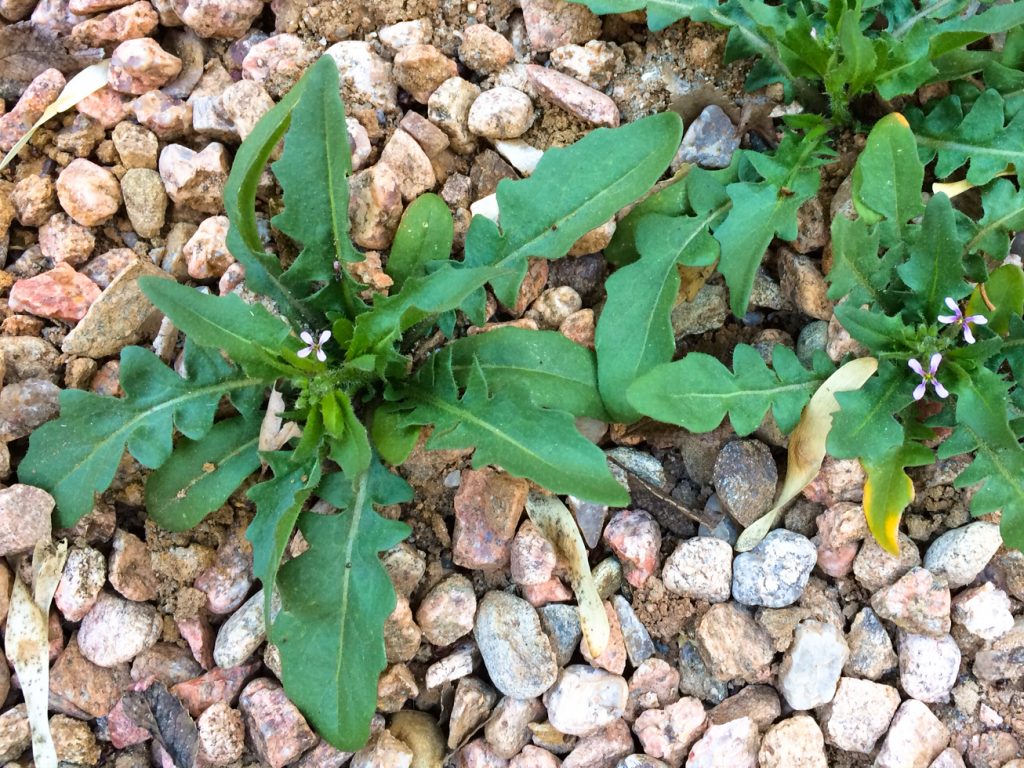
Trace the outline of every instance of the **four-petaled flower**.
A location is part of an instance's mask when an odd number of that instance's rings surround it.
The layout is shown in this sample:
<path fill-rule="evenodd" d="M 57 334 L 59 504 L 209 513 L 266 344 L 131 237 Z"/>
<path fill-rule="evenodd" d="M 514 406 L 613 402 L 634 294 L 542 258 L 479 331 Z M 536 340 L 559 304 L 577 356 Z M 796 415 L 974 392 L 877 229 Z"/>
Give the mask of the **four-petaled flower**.
<path fill-rule="evenodd" d="M 303 331 L 299 334 L 301 340 L 309 345 L 296 353 L 299 358 L 305 358 L 315 352 L 317 359 L 321 362 L 326 362 L 326 354 L 321 347 L 330 339 L 332 334 L 328 329 L 319 334 L 319 339 L 315 341 L 312 334 L 308 331 Z"/>
<path fill-rule="evenodd" d="M 916 359 L 910 359 L 907 364 L 916 374 L 920 375 L 922 379 L 919 385 L 915 389 L 913 393 L 914 400 L 920 400 L 924 397 L 928 383 L 931 383 L 936 394 L 941 398 L 946 398 L 949 394 L 948 390 L 941 384 L 936 377 L 937 371 L 942 360 L 942 355 L 936 352 L 931 356 L 928 371 L 924 370 L 920 362 Z"/>
<path fill-rule="evenodd" d="M 970 328 L 970 324 L 979 325 L 985 325 L 988 319 L 982 315 L 969 315 L 965 316 L 955 301 L 950 297 L 946 297 L 945 304 L 955 313 L 951 315 L 938 315 L 938 321 L 945 324 L 954 324 L 962 327 L 964 340 L 969 344 L 975 343 L 975 338 Z"/>

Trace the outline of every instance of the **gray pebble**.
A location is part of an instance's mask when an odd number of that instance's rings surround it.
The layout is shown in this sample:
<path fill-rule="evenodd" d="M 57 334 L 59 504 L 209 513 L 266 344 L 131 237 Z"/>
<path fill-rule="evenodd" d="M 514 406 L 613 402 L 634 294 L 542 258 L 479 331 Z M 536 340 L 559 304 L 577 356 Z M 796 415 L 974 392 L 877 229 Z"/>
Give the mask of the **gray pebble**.
<path fill-rule="evenodd" d="M 825 351 L 827 343 L 828 323 L 817 319 L 803 327 L 798 336 L 796 344 L 796 354 L 801 363 L 810 367 L 815 351 Z"/>
<path fill-rule="evenodd" d="M 697 118 L 687 127 L 679 150 L 672 164 L 674 169 L 683 163 L 694 163 L 706 168 L 725 168 L 729 166 L 734 152 L 740 147 L 740 137 L 730 118 L 719 106 L 712 104 L 705 108 Z"/>
<path fill-rule="evenodd" d="M 778 473 L 774 458 L 766 445 L 758 440 L 738 440 L 727 443 L 721 450 L 715 462 L 713 480 L 716 491 L 723 508 L 744 527 L 749 526 L 771 508 L 775 495 Z"/>
<path fill-rule="evenodd" d="M 505 695 L 524 699 L 540 695 L 554 683 L 558 672 L 555 655 L 551 643 L 543 630 L 536 609 L 525 600 L 504 592 L 490 591 L 479 603 L 474 634 L 486 668 L 494 685 Z"/>
<path fill-rule="evenodd" d="M 753 550 L 739 555 L 734 559 L 732 590 L 733 598 L 743 604 L 753 606 L 761 605 L 773 608 L 781 608 L 795 603 L 801 596 L 817 560 L 817 551 L 813 543 L 805 537 L 784 529 L 776 529 L 768 534 Z"/>
<path fill-rule="evenodd" d="M 999 526 L 988 522 L 978 521 L 965 526 L 948 531 L 938 538 L 929 546 L 924 559 L 924 566 L 935 574 L 945 576 L 951 589 L 956 589 L 972 582 L 994 555 L 1002 543 Z"/>
<path fill-rule="evenodd" d="M 261 589 L 251 597 L 222 624 L 217 634 L 213 654 L 217 667 L 228 668 L 240 665 L 253 654 L 266 639 L 266 630 L 264 606 L 264 590 Z"/>
<path fill-rule="evenodd" d="M 649 632 L 637 616 L 630 603 L 622 595 L 614 595 L 611 600 L 617 617 L 619 621 L 629 661 L 635 667 L 655 653 L 655 648 Z"/>
<path fill-rule="evenodd" d="M 582 637 L 582 630 L 577 606 L 555 603 L 551 603 L 538 609 L 543 630 L 547 635 L 553 648 L 558 666 L 562 667 L 569 663 Z"/>

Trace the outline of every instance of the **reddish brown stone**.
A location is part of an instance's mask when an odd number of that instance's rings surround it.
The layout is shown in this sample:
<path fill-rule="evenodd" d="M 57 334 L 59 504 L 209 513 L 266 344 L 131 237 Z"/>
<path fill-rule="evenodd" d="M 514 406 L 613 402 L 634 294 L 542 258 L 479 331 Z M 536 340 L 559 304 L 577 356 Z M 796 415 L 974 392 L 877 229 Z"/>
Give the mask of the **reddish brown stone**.
<path fill-rule="evenodd" d="M 214 667 L 213 650 L 215 642 L 216 632 L 205 615 L 200 614 L 190 617 L 177 619 L 176 623 L 179 631 L 188 644 L 195 659 L 201 664 L 204 669 L 210 669 Z"/>
<path fill-rule="evenodd" d="M 539 94 L 556 105 L 585 121 L 600 126 L 617 127 L 621 121 L 618 108 L 614 101 L 604 94 L 580 82 L 574 78 L 551 69 L 535 65 L 525 65 L 529 80 Z"/>
<path fill-rule="evenodd" d="M 75 105 L 78 112 L 96 121 L 105 129 L 110 129 L 127 118 L 132 112 L 132 103 L 129 97 L 119 93 L 109 86 L 105 86 L 99 90 L 83 98 Z"/>
<path fill-rule="evenodd" d="M 137 725 L 125 712 L 122 698 L 107 715 L 107 731 L 112 745 L 117 749 L 121 749 L 138 744 L 143 743 L 151 738 L 150 733 Z"/>
<path fill-rule="evenodd" d="M 38 276 L 17 281 L 11 289 L 9 305 L 13 312 L 27 312 L 38 316 L 70 322 L 76 322 L 84 316 L 93 302 L 99 297 L 101 290 L 94 282 L 76 272 L 68 263 L 60 263 L 53 269 Z"/>
<path fill-rule="evenodd" d="M 627 658 L 623 634 L 617 614 L 610 602 L 604 601 L 604 607 L 610 629 L 609 640 L 603 652 L 596 656 L 590 651 L 586 636 L 582 638 L 580 649 L 583 656 L 593 666 L 601 668 L 613 673 L 620 675 L 624 672 Z"/>
<path fill-rule="evenodd" d="M 216 562 L 197 577 L 193 586 L 207 594 L 208 602 L 207 607 L 214 614 L 222 615 L 231 613 L 243 604 L 253 583 L 252 565 L 253 561 L 252 546 L 246 538 L 242 529 L 234 529 L 228 539 L 218 548 Z"/>
<path fill-rule="evenodd" d="M 135 535 L 118 529 L 115 534 L 109 562 L 109 580 L 114 589 L 129 600 L 138 601 L 151 601 L 157 597 L 157 578 L 151 566 L 149 551 L 145 543 Z"/>
<path fill-rule="evenodd" d="M 502 474 L 490 469 L 464 471 L 459 489 L 454 501 L 455 519 L 452 548 L 454 562 L 463 567 L 482 570 L 505 568 L 509 565 L 511 543 L 524 508 L 529 485 L 525 480 Z"/>
<path fill-rule="evenodd" d="M 42 115 L 44 111 L 59 95 L 65 84 L 65 77 L 56 69 L 47 69 L 36 77 L 29 85 L 13 109 L 0 117 L 0 150 L 8 152 L 21 137 Z"/>
<path fill-rule="evenodd" d="M 240 707 L 245 717 L 249 735 L 261 760 L 273 768 L 281 768 L 299 758 L 302 753 L 316 745 L 318 738 L 309 727 L 299 710 L 289 701 L 281 687 L 268 678 L 260 678 L 248 684 L 240 696 Z"/>
<path fill-rule="evenodd" d="M 193 717 L 198 717 L 206 708 L 219 701 L 233 703 L 245 684 L 260 668 L 260 662 L 253 663 L 227 669 L 216 668 L 197 678 L 174 685 L 170 690 L 175 695 L 181 699 Z"/>
<path fill-rule="evenodd" d="M 103 717 L 109 713 L 131 682 L 126 664 L 105 668 L 92 663 L 81 654 L 77 642 L 77 636 L 73 635 L 67 646 L 50 671 L 50 691 L 92 717 Z"/>
<path fill-rule="evenodd" d="M 139 95 L 160 87 L 176 76 L 181 71 L 182 60 L 163 50 L 157 42 L 151 38 L 138 38 L 123 42 L 113 52 L 110 62 L 108 77 L 109 84 L 119 92 L 134 95 Z"/>
<path fill-rule="evenodd" d="M 71 35 L 72 40 L 89 47 L 101 47 L 135 38 L 144 38 L 155 29 L 159 22 L 158 15 L 150 3 L 145 0 L 141 0 L 114 11 L 104 16 L 94 17 L 75 25 Z"/>

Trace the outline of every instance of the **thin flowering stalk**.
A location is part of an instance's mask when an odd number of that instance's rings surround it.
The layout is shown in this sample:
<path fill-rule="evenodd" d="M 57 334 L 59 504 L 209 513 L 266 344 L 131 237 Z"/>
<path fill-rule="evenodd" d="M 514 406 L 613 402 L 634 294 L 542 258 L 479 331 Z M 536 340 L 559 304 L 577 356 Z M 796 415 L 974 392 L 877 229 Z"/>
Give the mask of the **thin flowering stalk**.
<path fill-rule="evenodd" d="M 970 325 L 983 325 L 987 324 L 987 318 L 982 315 L 964 315 L 959 306 L 951 297 L 945 297 L 945 303 L 954 314 L 950 315 L 939 315 L 937 318 L 940 323 L 955 325 L 962 328 L 964 340 L 969 344 L 975 343 L 975 338 L 971 330 Z"/>
<path fill-rule="evenodd" d="M 948 391 L 935 376 L 942 360 L 942 355 L 936 352 L 930 357 L 929 368 L 926 372 L 921 363 L 916 359 L 910 359 L 907 364 L 915 373 L 921 376 L 922 380 L 914 390 L 913 397 L 915 401 L 920 400 L 924 397 L 929 382 L 938 397 L 945 399 L 949 395 Z"/>
<path fill-rule="evenodd" d="M 315 341 L 312 335 L 309 331 L 302 331 L 299 338 L 308 345 L 296 353 L 299 358 L 306 358 L 315 352 L 316 358 L 321 362 L 325 362 L 327 358 L 325 353 L 322 348 L 325 343 L 331 338 L 331 333 L 328 329 L 319 334 L 319 339 Z"/>

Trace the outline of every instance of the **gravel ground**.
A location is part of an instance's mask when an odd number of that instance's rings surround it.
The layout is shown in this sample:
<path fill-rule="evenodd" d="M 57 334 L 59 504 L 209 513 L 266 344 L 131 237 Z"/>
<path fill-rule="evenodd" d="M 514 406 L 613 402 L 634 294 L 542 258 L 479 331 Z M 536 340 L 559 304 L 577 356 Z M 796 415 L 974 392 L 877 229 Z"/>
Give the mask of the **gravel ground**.
<path fill-rule="evenodd" d="M 915 472 L 917 498 L 906 516 L 898 559 L 871 541 L 860 504 L 864 478 L 857 463 L 829 460 L 774 533 L 749 554 L 733 552 L 737 530 L 770 508 L 785 459 L 785 439 L 770 420 L 749 440 L 724 427 L 704 436 L 644 423 L 630 427 L 598 425 L 594 437 L 663 496 L 632 482 L 633 506 L 622 511 L 568 500 L 587 542 L 612 630 L 612 642 L 598 657 L 585 646 L 563 564 L 523 512 L 529 484 L 492 469 L 472 470 L 466 453 L 417 451 L 401 470 L 417 491 L 416 501 L 392 511 L 412 526 L 414 536 L 383 556 L 400 600 L 385 629 L 387 658 L 370 745 L 352 757 L 323 743 L 282 691 L 277 656 L 263 633 L 263 604 L 243 530 L 254 513 L 241 492 L 192 532 L 172 535 L 147 520 L 143 503 L 144 470 L 126 456 L 111 488 L 72 531 L 51 531 L 52 498 L 15 480 L 32 429 L 56 416 L 61 388 L 118 394 L 118 355 L 129 344 L 149 345 L 169 363 L 177 361 L 181 340 L 138 290 L 138 277 L 156 273 L 222 293 L 243 290 L 244 272 L 227 250 L 222 192 L 237 145 L 310 64 L 326 52 L 339 66 L 353 154 L 352 238 L 367 253 L 366 282 L 376 279 L 405 204 L 423 191 L 438 191 L 452 209 L 459 248 L 475 203 L 505 178 L 518 178 L 536 151 L 571 143 L 596 125 L 616 125 L 671 107 L 684 115 L 688 129 L 677 160 L 720 168 L 739 146 L 761 148 L 776 137 L 770 118 L 780 92 L 742 93 L 743 65 L 722 66 L 723 34 L 684 22 L 653 35 L 636 13 L 602 18 L 560 0 L 306 2 L 297 0 L 0 0 L 1 150 L 7 151 L 81 66 L 111 55 L 109 85 L 39 131 L 0 180 L 0 476 L 12 484 L 0 489 L 0 615 L 6 618 L 11 585 L 39 539 L 65 536 L 72 546 L 50 616 L 51 724 L 62 766 L 173 766 L 170 754 L 198 747 L 198 766 L 406 768 L 414 763 L 412 730 L 439 723 L 448 764 L 470 768 L 744 768 L 819 768 L 830 766 L 1021 768 L 1024 764 L 1024 555 L 1004 550 L 995 520 L 970 521 L 966 492 L 949 485 L 963 463 L 958 457 Z M 864 137 L 846 135 L 825 174 L 821 196 L 802 207 L 798 241 L 769 252 L 746 318 L 728 318 L 725 288 L 713 279 L 672 315 L 680 351 L 701 350 L 728 360 L 736 342 L 791 345 L 803 359 L 822 348 L 836 361 L 854 346 L 833 316 L 822 273 L 830 213 L 849 200 L 843 184 Z M 611 225 L 589 234 L 566 260 L 534 263 L 515 307 L 498 309 L 491 322 L 554 330 L 591 347 L 607 266 L 600 253 L 614 229 Z M 0 662 L 0 765 L 32 765 L 27 717 L 18 684 Z M 154 741 L 139 712 L 171 710 L 182 703 L 197 727 L 159 723 L 163 744 Z M 696 528 L 663 495 L 690 507 L 729 513 L 716 529 Z M 295 249 L 267 226 L 267 245 L 287 256 Z M 274 212 L 278 194 L 268 178 L 260 214 Z"/>

